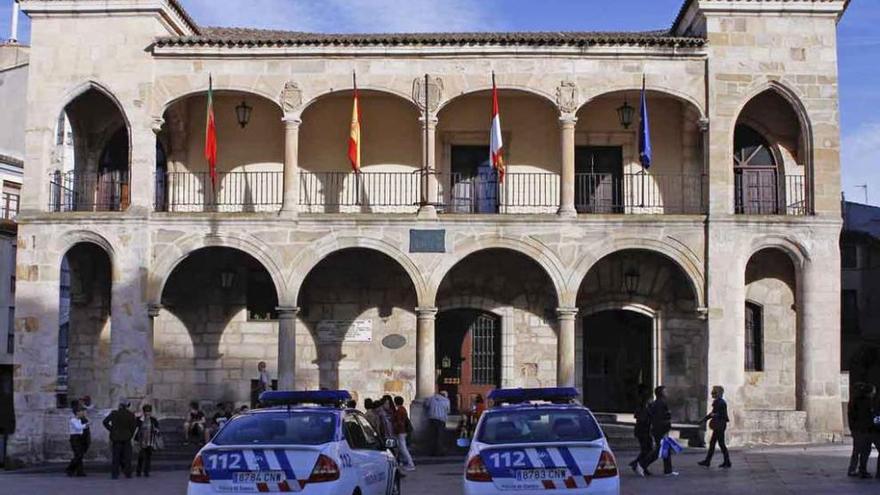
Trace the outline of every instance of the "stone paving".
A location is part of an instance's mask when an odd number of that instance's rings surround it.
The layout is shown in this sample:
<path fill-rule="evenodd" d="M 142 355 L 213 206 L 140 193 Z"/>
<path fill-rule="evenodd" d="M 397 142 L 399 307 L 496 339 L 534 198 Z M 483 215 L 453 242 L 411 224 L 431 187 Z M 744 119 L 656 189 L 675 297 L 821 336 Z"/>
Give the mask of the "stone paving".
<path fill-rule="evenodd" d="M 675 459 L 675 466 L 681 475 L 674 478 L 657 476 L 643 480 L 628 470 L 622 473 L 622 495 L 647 494 L 655 495 L 688 493 L 737 494 L 823 494 L 848 495 L 880 493 L 880 479 L 863 480 L 845 477 L 845 472 L 850 451 L 849 445 L 822 446 L 749 449 L 732 452 L 733 469 L 704 468 L 696 465 L 703 455 L 703 451 L 695 450 L 682 454 Z M 175 467 L 171 470 L 157 470 L 150 479 L 114 480 L 94 467 L 90 477 L 69 479 L 52 466 L 53 472 L 37 472 L 33 470 L 18 473 L 0 472 L 0 495 L 58 494 L 75 495 L 123 495 L 185 495 L 187 471 Z M 438 464 L 424 464 L 406 478 L 402 492 L 423 495 L 452 495 L 461 491 L 462 463 L 448 458 Z M 618 457 L 623 466 L 633 456 L 633 452 L 622 452 Z M 870 468 L 873 472 L 877 458 L 875 453 L 871 460 Z"/>

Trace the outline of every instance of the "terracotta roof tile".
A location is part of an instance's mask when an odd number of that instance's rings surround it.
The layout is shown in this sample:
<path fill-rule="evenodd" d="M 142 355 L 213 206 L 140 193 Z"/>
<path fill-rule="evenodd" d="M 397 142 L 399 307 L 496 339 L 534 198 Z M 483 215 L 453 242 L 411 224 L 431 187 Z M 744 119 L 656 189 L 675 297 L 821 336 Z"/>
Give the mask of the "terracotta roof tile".
<path fill-rule="evenodd" d="M 420 46 L 503 45 L 550 46 L 634 45 L 639 46 L 673 46 L 702 47 L 707 41 L 703 38 L 673 37 L 668 31 L 628 32 L 484 32 L 462 33 L 386 33 L 364 34 L 333 34 L 223 27 L 202 27 L 198 36 L 159 37 L 156 41 L 156 46 L 224 46 L 235 47 L 268 46 Z"/>

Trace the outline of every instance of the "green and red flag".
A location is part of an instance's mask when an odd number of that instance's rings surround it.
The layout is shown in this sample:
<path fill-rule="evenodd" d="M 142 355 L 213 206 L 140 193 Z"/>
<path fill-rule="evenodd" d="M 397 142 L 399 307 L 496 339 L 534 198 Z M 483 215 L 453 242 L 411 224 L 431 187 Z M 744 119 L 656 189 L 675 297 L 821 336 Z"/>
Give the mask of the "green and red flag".
<path fill-rule="evenodd" d="M 217 140 L 215 118 L 213 104 L 213 97 L 212 78 L 209 74 L 209 85 L 207 99 L 207 111 L 204 155 L 209 167 L 209 173 L 213 190 L 216 190 L 217 170 L 216 172 L 217 150 Z"/>

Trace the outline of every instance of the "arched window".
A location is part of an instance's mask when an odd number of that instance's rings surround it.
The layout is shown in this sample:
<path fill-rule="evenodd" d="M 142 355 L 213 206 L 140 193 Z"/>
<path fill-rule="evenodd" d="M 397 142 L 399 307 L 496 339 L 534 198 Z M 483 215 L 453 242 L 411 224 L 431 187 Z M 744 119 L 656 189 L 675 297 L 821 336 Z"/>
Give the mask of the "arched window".
<path fill-rule="evenodd" d="M 779 214 L 779 185 L 777 165 L 767 140 L 760 134 L 749 126 L 743 125 L 737 125 L 735 129 L 734 142 L 734 159 L 736 214 Z"/>

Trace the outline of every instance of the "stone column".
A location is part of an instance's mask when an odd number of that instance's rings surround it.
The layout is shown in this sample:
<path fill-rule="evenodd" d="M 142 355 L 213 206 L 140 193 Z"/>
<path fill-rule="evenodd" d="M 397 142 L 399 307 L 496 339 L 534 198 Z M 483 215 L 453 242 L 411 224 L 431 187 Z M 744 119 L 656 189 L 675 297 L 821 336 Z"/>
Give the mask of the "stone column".
<path fill-rule="evenodd" d="M 298 149 L 299 131 L 301 120 L 298 116 L 290 116 L 286 115 L 283 119 L 285 130 L 285 152 L 283 176 L 283 182 L 282 213 L 288 216 L 293 216 L 297 215 L 299 197 L 298 166 Z"/>
<path fill-rule="evenodd" d="M 421 125 L 422 141 L 422 150 L 423 172 L 420 182 L 420 198 L 422 203 L 419 213 L 423 215 L 433 216 L 436 212 L 435 206 L 438 202 L 438 181 L 436 167 L 436 155 L 435 151 L 436 133 L 436 127 L 439 119 L 432 113 L 425 114 L 424 111 L 419 119 Z"/>
<path fill-rule="evenodd" d="M 828 267 L 839 266 L 839 258 L 835 244 L 836 237 L 829 231 L 824 242 L 817 242 L 811 253 L 812 257 L 802 269 L 800 288 L 801 303 L 797 305 L 801 320 L 801 336 L 799 343 L 800 362 L 797 370 L 798 408 L 807 412 L 807 428 L 813 442 L 840 441 L 843 433 L 840 386 L 840 335 L 838 330 L 840 323 L 840 277 L 829 276 Z"/>
<path fill-rule="evenodd" d="M 578 309 L 574 307 L 561 307 L 557 309 L 559 325 L 559 331 L 557 349 L 557 386 L 562 387 L 575 387 L 575 323 Z"/>
<path fill-rule="evenodd" d="M 163 307 L 161 304 L 149 304 L 147 307 L 147 314 L 149 319 L 147 333 L 147 340 L 148 346 L 147 353 L 147 365 L 148 373 L 146 389 L 146 395 L 148 398 L 152 397 L 155 374 L 155 358 L 154 349 L 155 323 L 156 319 L 160 314 Z"/>
<path fill-rule="evenodd" d="M 278 346 L 278 390 L 293 390 L 295 386 L 296 354 L 296 319 L 299 309 L 296 307 L 277 307 L 279 325 Z"/>
<path fill-rule="evenodd" d="M 562 169 L 560 195 L 560 205 L 558 213 L 563 216 L 576 216 L 575 201 L 575 127 L 577 119 L 573 114 L 565 113 L 560 116 Z"/>
<path fill-rule="evenodd" d="M 435 392 L 436 379 L 435 346 L 435 319 L 438 309 L 431 307 L 416 308 L 417 318 L 417 366 L 416 398 L 421 399 L 427 398 Z"/>

